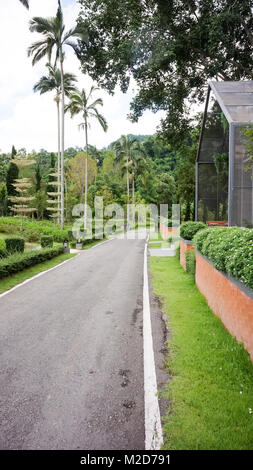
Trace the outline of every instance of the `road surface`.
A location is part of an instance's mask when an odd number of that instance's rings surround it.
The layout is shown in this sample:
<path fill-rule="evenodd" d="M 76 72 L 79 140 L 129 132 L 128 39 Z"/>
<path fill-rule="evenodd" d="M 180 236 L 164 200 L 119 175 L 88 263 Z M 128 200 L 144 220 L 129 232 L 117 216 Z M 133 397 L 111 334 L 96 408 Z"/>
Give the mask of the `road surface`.
<path fill-rule="evenodd" d="M 0 420 L 0 449 L 124 449 L 139 450 L 144 449 L 144 416 L 142 306 L 144 240 L 112 240 L 106 243 L 86 251 L 59 267 L 18 288 L 0 299 L 0 362 L 1 366 L 0 383 L 1 395 Z"/>

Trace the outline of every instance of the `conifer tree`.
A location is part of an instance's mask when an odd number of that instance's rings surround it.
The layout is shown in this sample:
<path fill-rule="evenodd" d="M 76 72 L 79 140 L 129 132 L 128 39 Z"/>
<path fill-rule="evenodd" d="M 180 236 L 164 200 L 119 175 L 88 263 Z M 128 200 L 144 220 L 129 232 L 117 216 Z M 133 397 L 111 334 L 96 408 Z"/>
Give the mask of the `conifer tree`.
<path fill-rule="evenodd" d="M 9 199 L 13 204 L 11 209 L 16 215 L 21 217 L 21 221 L 20 228 L 21 232 L 23 229 L 23 218 L 33 213 L 36 209 L 29 206 L 30 203 L 35 199 L 33 196 L 29 196 L 28 192 L 32 185 L 29 178 L 24 178 L 16 178 L 13 184 L 17 195 L 9 197 Z M 35 161 L 27 158 L 21 157 L 16 156 L 13 160 L 13 164 L 16 165 L 19 170 L 23 169 L 35 163 Z"/>
<path fill-rule="evenodd" d="M 13 184 L 18 177 L 19 173 L 19 170 L 17 166 L 13 161 L 14 160 L 17 153 L 17 152 L 14 146 L 12 146 L 11 157 L 11 161 L 8 168 L 6 178 L 6 184 L 8 196 L 14 196 L 16 195 L 16 191 L 14 186 Z"/>

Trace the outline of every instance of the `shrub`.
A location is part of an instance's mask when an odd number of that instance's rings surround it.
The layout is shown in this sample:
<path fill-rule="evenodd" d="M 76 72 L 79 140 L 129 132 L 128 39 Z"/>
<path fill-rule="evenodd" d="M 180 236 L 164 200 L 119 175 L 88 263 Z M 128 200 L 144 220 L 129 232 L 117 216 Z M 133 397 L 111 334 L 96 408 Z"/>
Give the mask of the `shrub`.
<path fill-rule="evenodd" d="M 41 237 L 41 247 L 44 248 L 49 247 L 53 247 L 53 237 L 51 236 L 45 236 Z"/>
<path fill-rule="evenodd" d="M 4 240 L 0 239 L 0 258 L 2 258 L 6 256 L 7 255 L 6 246 Z"/>
<path fill-rule="evenodd" d="M 245 228 L 232 227 L 230 228 L 211 228 L 198 232 L 194 237 L 193 242 L 196 248 L 203 255 L 212 261 L 216 269 L 220 270 L 236 278 L 251 288 L 253 288 L 253 230 Z"/>
<path fill-rule="evenodd" d="M 0 278 L 6 277 L 22 270 L 29 267 L 45 261 L 50 259 L 64 252 L 64 247 L 59 247 L 57 248 L 50 248 L 22 253 L 17 252 L 7 257 L 0 260 Z"/>
<path fill-rule="evenodd" d="M 25 241 L 23 238 L 19 237 L 11 237 L 5 239 L 6 251 L 10 254 L 17 252 L 24 253 Z"/>
<path fill-rule="evenodd" d="M 187 221 L 189 222 L 184 222 L 180 227 L 180 236 L 183 238 L 187 240 L 192 240 L 195 234 L 199 231 L 203 229 L 205 229 L 208 227 L 202 222 L 197 222 Z"/>
<path fill-rule="evenodd" d="M 22 236 L 25 240 L 30 241 L 40 241 L 41 236 L 53 236 L 54 242 L 64 242 L 68 237 L 68 230 L 63 230 L 59 227 L 55 227 L 52 222 L 48 221 L 38 221 L 27 218 L 23 219 L 23 227 Z M 7 233 L 20 234 L 20 219 L 16 217 L 0 217 L 0 231 Z"/>
<path fill-rule="evenodd" d="M 186 271 L 191 274 L 194 275 L 195 275 L 195 271 L 196 259 L 195 250 L 190 250 L 188 251 L 187 251 L 185 256 L 186 262 Z"/>

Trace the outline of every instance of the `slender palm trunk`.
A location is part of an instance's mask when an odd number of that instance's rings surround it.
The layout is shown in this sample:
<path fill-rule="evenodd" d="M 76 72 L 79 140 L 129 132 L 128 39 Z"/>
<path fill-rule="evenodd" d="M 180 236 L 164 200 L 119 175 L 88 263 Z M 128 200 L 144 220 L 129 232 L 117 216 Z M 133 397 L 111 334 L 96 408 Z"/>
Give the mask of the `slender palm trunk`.
<path fill-rule="evenodd" d="M 126 172 L 127 180 L 127 231 L 129 228 L 129 202 L 130 198 L 129 183 L 129 176 L 128 167 L 127 170 L 127 174 Z"/>
<path fill-rule="evenodd" d="M 132 188 L 132 221 L 133 227 L 134 229 L 135 221 L 135 177 L 133 172 Z"/>
<path fill-rule="evenodd" d="M 86 231 L 87 225 L 87 203 L 88 185 L 88 130 L 87 121 L 85 118 L 85 131 L 86 149 L 85 170 L 85 198 L 84 217 L 84 228 Z"/>
<path fill-rule="evenodd" d="M 60 191 L 61 175 L 60 169 L 61 165 L 61 158 L 60 139 L 60 112 L 59 101 L 59 97 L 56 98 L 58 98 L 56 102 L 57 104 L 57 112 L 58 140 L 58 167 L 57 171 L 58 175 L 57 179 L 58 185 L 57 189 L 58 193 L 57 200 L 57 214 L 58 212 L 57 222 L 60 223 L 60 194 L 59 189 Z"/>
<path fill-rule="evenodd" d="M 64 82 L 63 62 L 63 58 L 62 51 L 60 51 L 60 61 L 61 77 L 61 81 L 62 109 L 62 113 L 61 119 L 62 117 L 61 128 L 62 131 L 61 136 L 61 228 L 64 229 L 64 136 L 64 111 L 65 103 Z"/>

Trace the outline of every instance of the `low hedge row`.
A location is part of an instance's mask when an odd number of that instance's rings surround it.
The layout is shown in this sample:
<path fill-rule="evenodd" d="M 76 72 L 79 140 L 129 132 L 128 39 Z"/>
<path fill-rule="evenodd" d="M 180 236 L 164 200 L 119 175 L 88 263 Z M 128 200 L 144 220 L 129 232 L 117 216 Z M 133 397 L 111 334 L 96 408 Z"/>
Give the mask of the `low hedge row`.
<path fill-rule="evenodd" d="M 186 271 L 191 274 L 194 275 L 195 275 L 195 271 L 196 259 L 195 250 L 190 250 L 185 253 L 186 266 Z"/>
<path fill-rule="evenodd" d="M 209 228 L 198 232 L 193 239 L 194 245 L 198 251 L 212 261 L 216 269 L 224 272 L 232 276 L 241 281 L 246 285 L 253 289 L 253 229 L 233 227 L 229 228 Z"/>
<path fill-rule="evenodd" d="M 24 252 L 25 245 L 25 241 L 23 238 L 19 237 L 14 237 L 14 236 L 5 239 L 6 250 L 8 254 L 12 254 L 17 252 L 22 253 Z"/>
<path fill-rule="evenodd" d="M 63 253 L 64 249 L 62 246 L 57 248 L 50 248 L 39 250 L 35 250 L 23 253 L 16 253 L 0 260 L 0 278 L 3 278 L 23 270 L 24 269 L 45 261 L 50 259 Z"/>
<path fill-rule="evenodd" d="M 201 230 L 207 228 L 206 224 L 202 222 L 200 222 L 189 221 L 181 224 L 180 229 L 180 236 L 185 239 L 188 240 L 192 240 L 196 233 Z"/>
<path fill-rule="evenodd" d="M 36 242 L 41 240 L 41 236 L 53 236 L 54 242 L 63 242 L 68 239 L 68 230 L 63 230 L 59 227 L 55 227 L 52 222 L 46 221 L 34 221 L 29 219 L 23 220 L 23 226 L 22 237 L 26 240 L 32 242 Z M 20 220 L 15 217 L 0 217 L 0 232 L 15 234 L 20 234 Z"/>
<path fill-rule="evenodd" d="M 5 241 L 2 239 L 0 239 L 0 259 L 6 256 L 7 252 L 6 253 L 6 248 Z"/>
<path fill-rule="evenodd" d="M 53 247 L 53 241 L 54 241 L 52 236 L 45 236 L 41 237 L 41 246 L 42 248 L 51 247 L 49 248 Z"/>

